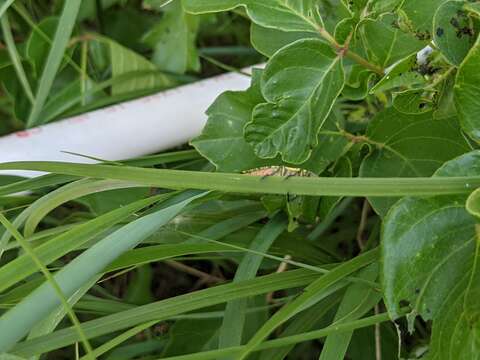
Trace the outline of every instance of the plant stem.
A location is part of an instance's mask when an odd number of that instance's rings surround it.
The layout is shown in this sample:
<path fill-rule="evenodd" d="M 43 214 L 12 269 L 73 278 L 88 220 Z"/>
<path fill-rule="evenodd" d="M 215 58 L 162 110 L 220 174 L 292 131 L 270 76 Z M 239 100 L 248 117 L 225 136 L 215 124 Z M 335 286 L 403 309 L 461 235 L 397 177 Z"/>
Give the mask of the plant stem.
<path fill-rule="evenodd" d="M 235 193 L 291 194 L 317 196 L 361 196 L 382 197 L 425 196 L 463 194 L 468 194 L 480 187 L 480 177 L 447 177 L 417 178 L 333 178 L 311 177 L 294 177 L 286 178 L 278 176 L 265 177 L 228 173 L 216 173 L 193 171 L 136 168 L 127 166 L 80 164 L 56 162 L 12 162 L 0 164 L 0 170 L 28 170 L 41 171 L 87 177 L 123 180 L 141 185 L 173 189 L 188 189 L 211 190 Z"/>
<path fill-rule="evenodd" d="M 365 68 L 369 69 L 378 74 L 383 76 L 385 74 L 384 69 L 376 65 L 371 63 L 356 53 L 348 49 L 348 45 L 340 45 L 330 33 L 326 29 L 322 27 L 318 27 L 317 30 L 321 37 L 322 37 L 334 47 L 338 53 L 349 58 Z"/>

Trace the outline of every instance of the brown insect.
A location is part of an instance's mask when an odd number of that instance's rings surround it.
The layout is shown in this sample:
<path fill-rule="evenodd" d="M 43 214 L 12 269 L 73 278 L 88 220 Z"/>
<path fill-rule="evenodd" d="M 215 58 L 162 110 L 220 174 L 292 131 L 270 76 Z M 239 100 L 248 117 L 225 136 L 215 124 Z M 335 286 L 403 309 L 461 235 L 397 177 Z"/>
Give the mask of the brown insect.
<path fill-rule="evenodd" d="M 271 176 L 280 176 L 289 178 L 295 176 L 308 177 L 317 176 L 312 172 L 304 169 L 282 166 L 271 166 L 267 167 L 262 167 L 249 170 L 242 172 L 245 174 L 256 176 L 268 177 Z"/>

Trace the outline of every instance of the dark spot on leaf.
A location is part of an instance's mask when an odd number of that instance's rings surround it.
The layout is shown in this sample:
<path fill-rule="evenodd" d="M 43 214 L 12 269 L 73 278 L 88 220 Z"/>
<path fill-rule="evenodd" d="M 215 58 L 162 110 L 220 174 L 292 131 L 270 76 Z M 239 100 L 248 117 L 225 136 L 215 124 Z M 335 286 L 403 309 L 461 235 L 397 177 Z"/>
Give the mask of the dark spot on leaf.
<path fill-rule="evenodd" d="M 420 103 L 419 105 L 419 109 L 423 109 L 426 105 L 426 103 Z"/>
<path fill-rule="evenodd" d="M 415 289 L 415 294 L 419 294 L 420 293 L 420 289 L 418 288 Z"/>
<path fill-rule="evenodd" d="M 436 30 L 436 34 L 439 38 L 440 37 L 444 35 L 444 29 L 439 27 Z"/>
<path fill-rule="evenodd" d="M 460 25 L 457 18 L 453 17 L 450 19 L 450 23 L 453 27 L 458 28 L 460 27 Z"/>

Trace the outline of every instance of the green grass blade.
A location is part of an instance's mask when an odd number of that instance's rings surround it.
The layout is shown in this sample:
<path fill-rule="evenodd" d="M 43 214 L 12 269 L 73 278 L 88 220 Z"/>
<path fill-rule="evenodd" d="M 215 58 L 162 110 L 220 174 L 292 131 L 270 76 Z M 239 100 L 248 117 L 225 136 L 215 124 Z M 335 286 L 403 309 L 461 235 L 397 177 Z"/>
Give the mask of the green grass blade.
<path fill-rule="evenodd" d="M 145 216 L 123 227 L 105 238 L 87 250 L 71 262 L 55 275 L 55 279 L 64 294 L 70 296 L 87 282 L 100 273 L 110 263 L 123 253 L 136 245 L 156 231 L 173 218 L 194 200 L 203 197 L 206 193 L 198 193 L 154 213 Z M 49 283 L 45 283 L 34 291 L 20 303 L 0 317 L 0 351 L 7 351 L 24 336 L 28 333 L 31 327 L 46 316 L 58 306 L 58 300 Z"/>
<path fill-rule="evenodd" d="M 17 76 L 27 97 L 30 101 L 32 105 L 35 100 L 30 84 L 28 80 L 24 69 L 18 52 L 14 41 L 9 22 L 7 13 L 0 17 L 0 23 L 4 37 L 5 44 Z"/>
<path fill-rule="evenodd" d="M 30 214 L 25 222 L 24 233 L 25 237 L 29 237 L 33 235 L 40 221 L 51 211 L 63 204 L 69 201 L 80 198 L 86 195 L 110 190 L 136 187 L 135 184 L 122 181 L 110 181 L 90 179 L 83 179 L 72 183 L 68 184 L 44 196 L 31 205 L 29 210 Z"/>
<path fill-rule="evenodd" d="M 99 336 L 138 325 L 155 319 L 159 321 L 168 319 L 181 314 L 219 304 L 235 299 L 263 294 L 284 289 L 294 288 L 306 285 L 317 279 L 320 275 L 314 272 L 302 269 L 264 276 L 239 283 L 222 285 L 156 302 L 119 313 L 82 323 L 82 327 L 88 338 Z M 54 350 L 74 343 L 79 341 L 78 335 L 71 327 L 42 337 L 20 343 L 13 349 L 13 353 L 22 356 L 29 356 Z"/>
<path fill-rule="evenodd" d="M 247 344 L 243 351 L 235 358 L 243 360 L 266 338 L 270 335 L 273 330 L 286 321 L 301 311 L 313 305 L 325 297 L 326 291 L 329 287 L 342 280 L 347 276 L 377 260 L 378 258 L 378 250 L 374 250 L 359 256 L 340 265 L 307 287 L 304 292 L 291 303 L 285 306 L 273 315 L 253 337 Z"/>
<path fill-rule="evenodd" d="M 0 164 L 0 170 L 30 170 L 43 171 L 71 175 L 131 181 L 143 185 L 173 189 L 186 189 L 215 190 L 227 192 L 250 193 L 289 194 L 320 196 L 378 196 L 382 197 L 403 196 L 418 196 L 460 194 L 468 194 L 474 189 L 480 187 L 480 177 L 443 177 L 421 178 L 336 178 L 292 177 L 287 179 L 277 176 L 265 177 L 236 174 L 157 169 L 147 169 L 122 166 L 62 163 L 63 162 L 15 162 Z"/>
<path fill-rule="evenodd" d="M 242 341 L 242 337 L 246 319 L 247 305 L 247 299 L 237 299 L 227 303 L 224 317 L 220 331 L 219 338 L 219 348 L 241 345 Z M 279 214 L 272 219 L 269 223 L 264 226 L 251 243 L 249 249 L 260 252 L 266 252 L 270 247 L 278 236 L 286 229 L 287 225 L 285 217 Z M 237 282 L 254 278 L 261 264 L 263 257 L 252 253 L 247 253 L 240 263 L 235 274 L 234 282 Z"/>
<path fill-rule="evenodd" d="M 75 328 L 78 333 L 89 359 L 93 360 L 91 354 L 92 350 L 91 346 L 82 329 L 79 321 L 77 317 L 69 304 L 67 299 L 57 280 L 55 279 L 47 268 L 36 255 L 33 249 L 27 241 L 22 236 L 18 231 L 1 212 L 0 215 L 0 221 L 7 231 L 11 232 L 17 241 L 19 242 L 23 249 L 34 262 L 41 271 L 47 280 L 48 288 L 53 288 L 53 292 L 57 299 L 59 299 L 65 310 L 69 315 Z M 0 353 L 3 352 L 9 351 L 17 341 L 31 330 L 31 326 L 37 322 L 31 322 L 27 321 L 25 322 L 11 324 L 11 329 L 7 328 L 0 332 L 2 336 L 0 339 Z M 16 339 L 5 335 L 9 331 L 15 335 L 15 330 L 22 335 L 17 337 Z M 28 307 L 27 310 L 26 317 L 35 318 L 35 314 L 28 313 Z M 5 315 L 0 318 L 0 330 L 2 327 L 1 323 Z M 13 317 L 13 321 L 18 320 Z"/>
<path fill-rule="evenodd" d="M 329 326 L 322 329 L 272 340 L 264 342 L 254 350 L 255 352 L 264 350 L 273 349 L 286 346 L 294 345 L 299 343 L 318 339 L 335 333 L 348 332 L 358 329 L 371 326 L 380 323 L 390 321 L 389 315 L 387 313 L 383 313 L 358 320 L 333 326 Z M 246 346 L 231 347 L 226 349 L 207 351 L 201 353 L 163 358 L 157 360 L 213 360 L 218 359 L 224 356 L 229 356 L 236 355 L 244 350 Z M 403 315 L 405 315 L 407 311 L 404 311 Z"/>
<path fill-rule="evenodd" d="M 15 0 L 5 0 L 2 2 L 4 3 L 0 5 L 0 17 L 4 17 L 3 16 L 9 7 L 13 4 Z"/>
<path fill-rule="evenodd" d="M 140 200 L 118 209 L 112 211 L 87 222 L 77 226 L 66 232 L 35 248 L 35 251 L 40 260 L 47 265 L 74 250 L 79 248 L 85 243 L 95 236 L 100 234 L 119 222 L 124 220 L 132 214 L 152 204 L 165 199 L 171 195 L 161 195 Z M 36 268 L 30 257 L 26 255 L 21 255 L 0 268 L 0 292 L 1 292 L 36 272 Z"/>
<path fill-rule="evenodd" d="M 40 189 L 45 187 L 58 185 L 78 179 L 79 178 L 75 176 L 52 174 L 49 174 L 29 179 L 21 180 L 11 184 L 0 186 L 0 196 L 3 196 L 25 191 L 31 191 Z"/>
<path fill-rule="evenodd" d="M 59 68 L 69 41 L 81 3 L 81 0 L 69 0 L 64 3 L 64 6 L 57 28 L 51 49 L 47 58 L 46 64 L 41 76 L 36 94 L 35 101 L 32 107 L 27 123 L 28 128 L 39 124 L 40 122 L 39 116 L 47 99 Z"/>

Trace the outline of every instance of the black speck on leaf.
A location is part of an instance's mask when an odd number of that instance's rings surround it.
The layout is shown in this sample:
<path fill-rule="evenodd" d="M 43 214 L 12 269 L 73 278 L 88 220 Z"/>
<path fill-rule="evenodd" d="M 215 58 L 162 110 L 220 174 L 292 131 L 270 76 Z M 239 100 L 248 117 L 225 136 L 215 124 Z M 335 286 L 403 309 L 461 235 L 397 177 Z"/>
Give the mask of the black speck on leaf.
<path fill-rule="evenodd" d="M 426 105 L 425 103 L 420 103 L 419 105 L 419 109 L 423 109 Z"/>
<path fill-rule="evenodd" d="M 440 37 L 444 35 L 444 29 L 440 27 L 439 26 L 436 30 L 436 34 L 439 38 Z"/>

